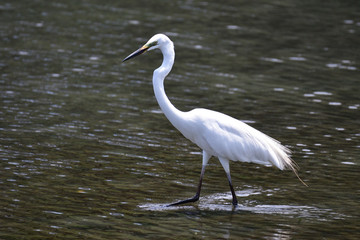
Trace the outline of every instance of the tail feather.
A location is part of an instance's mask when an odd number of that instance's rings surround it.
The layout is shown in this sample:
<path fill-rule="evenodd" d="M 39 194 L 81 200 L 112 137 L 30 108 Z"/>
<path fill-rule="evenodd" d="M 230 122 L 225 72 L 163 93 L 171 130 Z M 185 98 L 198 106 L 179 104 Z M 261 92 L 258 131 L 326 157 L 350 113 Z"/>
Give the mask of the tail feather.
<path fill-rule="evenodd" d="M 292 170 L 297 177 L 301 183 L 308 187 L 308 186 L 300 177 L 298 173 L 298 171 L 299 167 L 295 161 L 290 158 L 291 150 L 288 148 L 284 146 L 278 141 L 269 137 L 271 141 L 269 141 L 272 146 L 271 149 L 276 157 L 275 162 L 273 162 L 273 164 L 282 170 L 284 169 L 288 169 Z"/>

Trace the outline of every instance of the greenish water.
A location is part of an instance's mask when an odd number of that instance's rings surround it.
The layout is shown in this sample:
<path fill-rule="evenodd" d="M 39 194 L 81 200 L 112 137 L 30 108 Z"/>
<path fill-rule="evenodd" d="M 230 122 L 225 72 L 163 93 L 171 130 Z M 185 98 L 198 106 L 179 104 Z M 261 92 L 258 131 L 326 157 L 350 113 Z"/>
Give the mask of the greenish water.
<path fill-rule="evenodd" d="M 0 239 L 295 239 L 358 239 L 360 231 L 359 179 L 360 125 L 359 71 L 360 7 L 357 1 L 111 1 L 4 1 L 0 3 L 0 182 Z M 153 95 L 151 82 L 152 72 L 161 62 L 161 54 L 152 52 L 122 65 L 121 60 L 159 31 L 165 33 L 175 42 L 176 58 L 174 69 L 165 82 L 167 94 L 176 107 L 185 111 L 199 106 L 220 111 L 244 121 L 279 140 L 293 151 L 293 158 L 300 167 L 300 176 L 310 187 L 304 187 L 290 171 L 282 171 L 253 164 L 231 163 L 232 176 L 240 206 L 233 210 L 225 173 L 216 159 L 212 159 L 207 169 L 200 201 L 186 206 L 166 208 L 166 204 L 192 196 L 195 192 L 201 168 L 201 150 L 182 137 L 162 114 Z"/>

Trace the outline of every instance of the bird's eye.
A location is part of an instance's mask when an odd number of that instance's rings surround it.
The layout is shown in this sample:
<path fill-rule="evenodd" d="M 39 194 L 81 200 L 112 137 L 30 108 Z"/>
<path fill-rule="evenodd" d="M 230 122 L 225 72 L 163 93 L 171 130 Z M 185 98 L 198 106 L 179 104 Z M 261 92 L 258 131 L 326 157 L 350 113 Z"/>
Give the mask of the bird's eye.
<path fill-rule="evenodd" d="M 158 43 L 159 42 L 155 41 L 153 42 L 152 42 L 147 45 L 149 48 L 157 45 Z"/>

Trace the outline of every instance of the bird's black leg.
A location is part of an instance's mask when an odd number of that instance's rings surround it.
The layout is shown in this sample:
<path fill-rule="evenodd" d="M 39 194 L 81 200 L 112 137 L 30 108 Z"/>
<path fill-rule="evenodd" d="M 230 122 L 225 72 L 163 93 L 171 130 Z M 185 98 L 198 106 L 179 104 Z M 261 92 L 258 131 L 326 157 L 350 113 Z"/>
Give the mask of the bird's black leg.
<path fill-rule="evenodd" d="M 222 165 L 227 175 L 227 177 L 229 184 L 233 199 L 232 203 L 233 203 L 234 206 L 237 206 L 238 203 L 236 195 L 232 184 L 229 165 L 229 160 L 225 158 L 219 157 L 220 162 Z"/>
<path fill-rule="evenodd" d="M 234 206 L 237 206 L 238 205 L 238 201 L 233 187 L 231 179 L 230 173 L 227 173 L 227 176 L 230 188 L 232 194 L 233 200 L 232 202 Z"/>
<path fill-rule="evenodd" d="M 202 168 L 199 182 L 196 194 L 192 198 L 184 200 L 168 205 L 169 206 L 174 206 L 187 203 L 194 202 L 198 201 L 200 196 L 200 194 L 202 183 L 203 178 L 205 171 L 205 169 L 206 165 L 203 165 Z"/>

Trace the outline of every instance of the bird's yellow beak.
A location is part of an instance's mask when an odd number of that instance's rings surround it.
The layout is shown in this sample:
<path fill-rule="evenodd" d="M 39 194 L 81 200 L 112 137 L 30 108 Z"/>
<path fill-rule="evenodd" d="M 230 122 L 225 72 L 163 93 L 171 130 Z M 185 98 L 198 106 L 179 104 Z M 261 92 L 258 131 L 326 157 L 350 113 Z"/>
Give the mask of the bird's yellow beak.
<path fill-rule="evenodd" d="M 122 62 L 124 62 L 132 58 L 142 54 L 143 53 L 147 51 L 150 47 L 150 46 L 146 44 L 134 52 L 132 53 L 123 60 Z"/>

